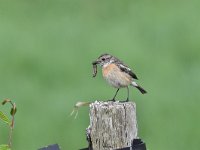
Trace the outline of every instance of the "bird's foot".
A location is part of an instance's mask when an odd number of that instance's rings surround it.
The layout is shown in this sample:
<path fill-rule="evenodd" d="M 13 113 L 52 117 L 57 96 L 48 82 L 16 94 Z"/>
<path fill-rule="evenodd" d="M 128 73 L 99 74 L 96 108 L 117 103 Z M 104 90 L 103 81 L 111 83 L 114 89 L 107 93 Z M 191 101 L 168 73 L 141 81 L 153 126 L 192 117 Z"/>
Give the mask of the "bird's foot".
<path fill-rule="evenodd" d="M 112 100 L 107 100 L 110 101 L 115 102 L 115 99 L 110 99 Z"/>
<path fill-rule="evenodd" d="M 120 103 L 124 103 L 129 102 L 129 99 L 124 100 L 126 101 L 119 101 Z"/>

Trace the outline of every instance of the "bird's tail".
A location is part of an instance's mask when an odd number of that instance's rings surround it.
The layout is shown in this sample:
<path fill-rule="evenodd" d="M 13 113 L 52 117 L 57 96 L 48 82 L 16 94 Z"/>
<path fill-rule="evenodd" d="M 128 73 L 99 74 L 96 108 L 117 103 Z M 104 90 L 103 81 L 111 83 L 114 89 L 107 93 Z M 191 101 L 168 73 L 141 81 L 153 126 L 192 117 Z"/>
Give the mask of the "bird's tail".
<path fill-rule="evenodd" d="M 130 84 L 135 87 L 143 94 L 147 93 L 147 91 L 145 90 L 139 85 L 135 82 L 134 81 Z"/>

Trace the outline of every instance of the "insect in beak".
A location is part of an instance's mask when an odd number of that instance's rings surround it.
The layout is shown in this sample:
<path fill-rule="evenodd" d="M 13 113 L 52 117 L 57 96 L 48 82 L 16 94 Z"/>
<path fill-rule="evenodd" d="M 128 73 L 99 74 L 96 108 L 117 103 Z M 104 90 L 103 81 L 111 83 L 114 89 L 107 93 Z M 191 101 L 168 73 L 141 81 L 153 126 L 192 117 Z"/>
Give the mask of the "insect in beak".
<path fill-rule="evenodd" d="M 97 74 L 97 64 L 93 64 L 93 76 L 94 78 Z"/>

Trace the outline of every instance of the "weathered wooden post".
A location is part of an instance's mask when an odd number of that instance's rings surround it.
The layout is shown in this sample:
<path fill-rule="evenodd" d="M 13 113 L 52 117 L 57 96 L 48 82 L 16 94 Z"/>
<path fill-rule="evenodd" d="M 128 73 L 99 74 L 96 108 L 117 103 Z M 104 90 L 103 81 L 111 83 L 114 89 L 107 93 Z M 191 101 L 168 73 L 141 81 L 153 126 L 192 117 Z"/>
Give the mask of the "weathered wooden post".
<path fill-rule="evenodd" d="M 108 150 L 119 149 L 132 146 L 133 140 L 137 138 L 137 134 L 138 130 L 137 128 L 136 111 L 136 106 L 134 102 L 111 102 L 113 101 L 105 102 L 100 102 L 96 101 L 96 102 L 90 104 L 90 124 L 88 128 L 87 129 L 87 137 L 90 147 L 89 149 L 96 150 Z"/>

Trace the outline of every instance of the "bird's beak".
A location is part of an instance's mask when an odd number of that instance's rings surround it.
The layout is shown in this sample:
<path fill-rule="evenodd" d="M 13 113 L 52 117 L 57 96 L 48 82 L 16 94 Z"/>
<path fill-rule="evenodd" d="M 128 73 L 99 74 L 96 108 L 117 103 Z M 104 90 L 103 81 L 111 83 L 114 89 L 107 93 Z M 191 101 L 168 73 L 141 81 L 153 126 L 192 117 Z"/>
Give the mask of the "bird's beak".
<path fill-rule="evenodd" d="M 100 61 L 98 60 L 95 61 L 94 62 L 93 60 L 92 65 L 96 65 L 100 63 Z"/>

